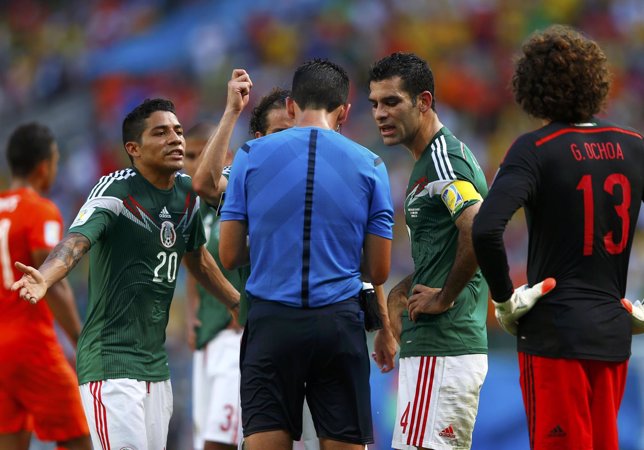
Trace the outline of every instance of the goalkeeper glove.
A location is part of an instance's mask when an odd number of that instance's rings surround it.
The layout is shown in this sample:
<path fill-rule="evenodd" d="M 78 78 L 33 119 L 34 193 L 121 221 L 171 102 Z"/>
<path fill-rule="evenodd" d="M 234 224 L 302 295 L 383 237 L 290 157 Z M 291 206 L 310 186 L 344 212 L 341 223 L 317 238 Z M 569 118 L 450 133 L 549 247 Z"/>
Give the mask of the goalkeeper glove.
<path fill-rule="evenodd" d="M 644 333 L 644 304 L 638 300 L 634 302 L 636 303 L 631 303 L 628 299 L 624 298 L 621 302 L 624 308 L 628 311 L 631 316 L 632 328 L 632 334 L 639 334 Z"/>
<path fill-rule="evenodd" d="M 500 326 L 511 335 L 516 336 L 518 328 L 518 320 L 530 310 L 539 298 L 548 293 L 555 287 L 556 283 L 555 278 L 546 278 L 545 280 L 530 287 L 526 284 L 515 289 L 510 299 L 504 302 L 497 302 L 493 301 L 495 308 L 495 315 Z"/>

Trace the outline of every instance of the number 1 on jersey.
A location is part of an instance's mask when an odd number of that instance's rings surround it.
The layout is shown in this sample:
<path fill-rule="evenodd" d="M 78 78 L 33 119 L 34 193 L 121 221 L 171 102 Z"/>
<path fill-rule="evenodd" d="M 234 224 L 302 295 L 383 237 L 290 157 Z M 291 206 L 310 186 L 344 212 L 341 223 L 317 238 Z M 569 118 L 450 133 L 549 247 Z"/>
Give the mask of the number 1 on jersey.
<path fill-rule="evenodd" d="M 2 273 L 3 285 L 5 289 L 9 289 L 15 281 L 12 268 L 9 247 L 9 230 L 12 222 L 8 219 L 0 219 L 0 264 L 2 267 Z"/>
<path fill-rule="evenodd" d="M 621 239 L 617 244 L 614 240 L 614 232 L 610 231 L 602 238 L 607 252 L 613 255 L 619 254 L 627 247 L 630 223 L 629 209 L 631 200 L 631 189 L 629 181 L 623 174 L 614 173 L 609 175 L 604 181 L 603 187 L 605 192 L 609 193 L 613 197 L 615 194 L 615 186 L 617 185 L 621 187 L 622 200 L 620 204 L 614 206 L 616 214 L 621 220 Z M 577 190 L 583 190 L 584 218 L 584 225 L 583 256 L 591 256 L 593 252 L 594 234 L 594 200 L 592 182 L 592 178 L 590 174 L 585 174 L 581 179 L 577 186 Z"/>

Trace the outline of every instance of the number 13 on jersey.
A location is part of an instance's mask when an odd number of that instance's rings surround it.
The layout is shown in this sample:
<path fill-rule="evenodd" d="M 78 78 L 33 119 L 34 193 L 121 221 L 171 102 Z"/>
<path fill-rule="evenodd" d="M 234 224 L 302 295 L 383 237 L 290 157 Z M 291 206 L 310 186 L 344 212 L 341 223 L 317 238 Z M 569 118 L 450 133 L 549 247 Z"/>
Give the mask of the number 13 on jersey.
<path fill-rule="evenodd" d="M 618 196 L 621 190 L 621 202 L 613 206 L 615 212 L 621 223 L 620 238 L 619 242 L 615 242 L 615 235 L 614 231 L 610 231 L 603 236 L 603 242 L 606 250 L 609 254 L 614 255 L 620 254 L 626 248 L 628 241 L 630 222 L 629 210 L 631 201 L 631 188 L 629 180 L 622 174 L 614 173 L 607 176 L 603 183 L 603 190 L 614 197 Z M 583 191 L 584 219 L 584 227 L 583 256 L 592 256 L 595 230 L 595 222 L 594 207 L 596 199 L 593 192 L 592 177 L 590 174 L 583 175 L 577 186 L 577 190 Z M 617 185 L 620 189 L 618 191 L 614 190 Z"/>

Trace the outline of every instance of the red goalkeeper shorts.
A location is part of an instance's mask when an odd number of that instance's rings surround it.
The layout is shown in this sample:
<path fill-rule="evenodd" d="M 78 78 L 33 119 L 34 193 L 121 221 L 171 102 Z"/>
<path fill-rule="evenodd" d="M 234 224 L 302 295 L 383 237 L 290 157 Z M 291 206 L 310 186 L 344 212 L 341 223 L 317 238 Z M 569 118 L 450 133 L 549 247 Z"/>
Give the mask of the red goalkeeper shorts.
<path fill-rule="evenodd" d="M 520 381 L 527 418 L 531 450 L 564 450 L 589 448 L 607 450 L 618 450 L 617 415 L 625 389 L 628 361 L 614 362 L 591 360 L 548 358 L 519 352 Z"/>

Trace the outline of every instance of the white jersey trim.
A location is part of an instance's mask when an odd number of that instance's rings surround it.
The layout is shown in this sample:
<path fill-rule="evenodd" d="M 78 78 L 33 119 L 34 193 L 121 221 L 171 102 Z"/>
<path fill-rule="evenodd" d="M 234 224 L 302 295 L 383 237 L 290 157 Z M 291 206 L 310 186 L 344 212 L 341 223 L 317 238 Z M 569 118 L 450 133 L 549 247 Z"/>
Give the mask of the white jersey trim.
<path fill-rule="evenodd" d="M 435 142 L 431 144 L 431 154 L 438 177 L 442 180 L 455 180 L 456 176 L 450 161 L 449 158 L 445 136 L 440 136 Z"/>

